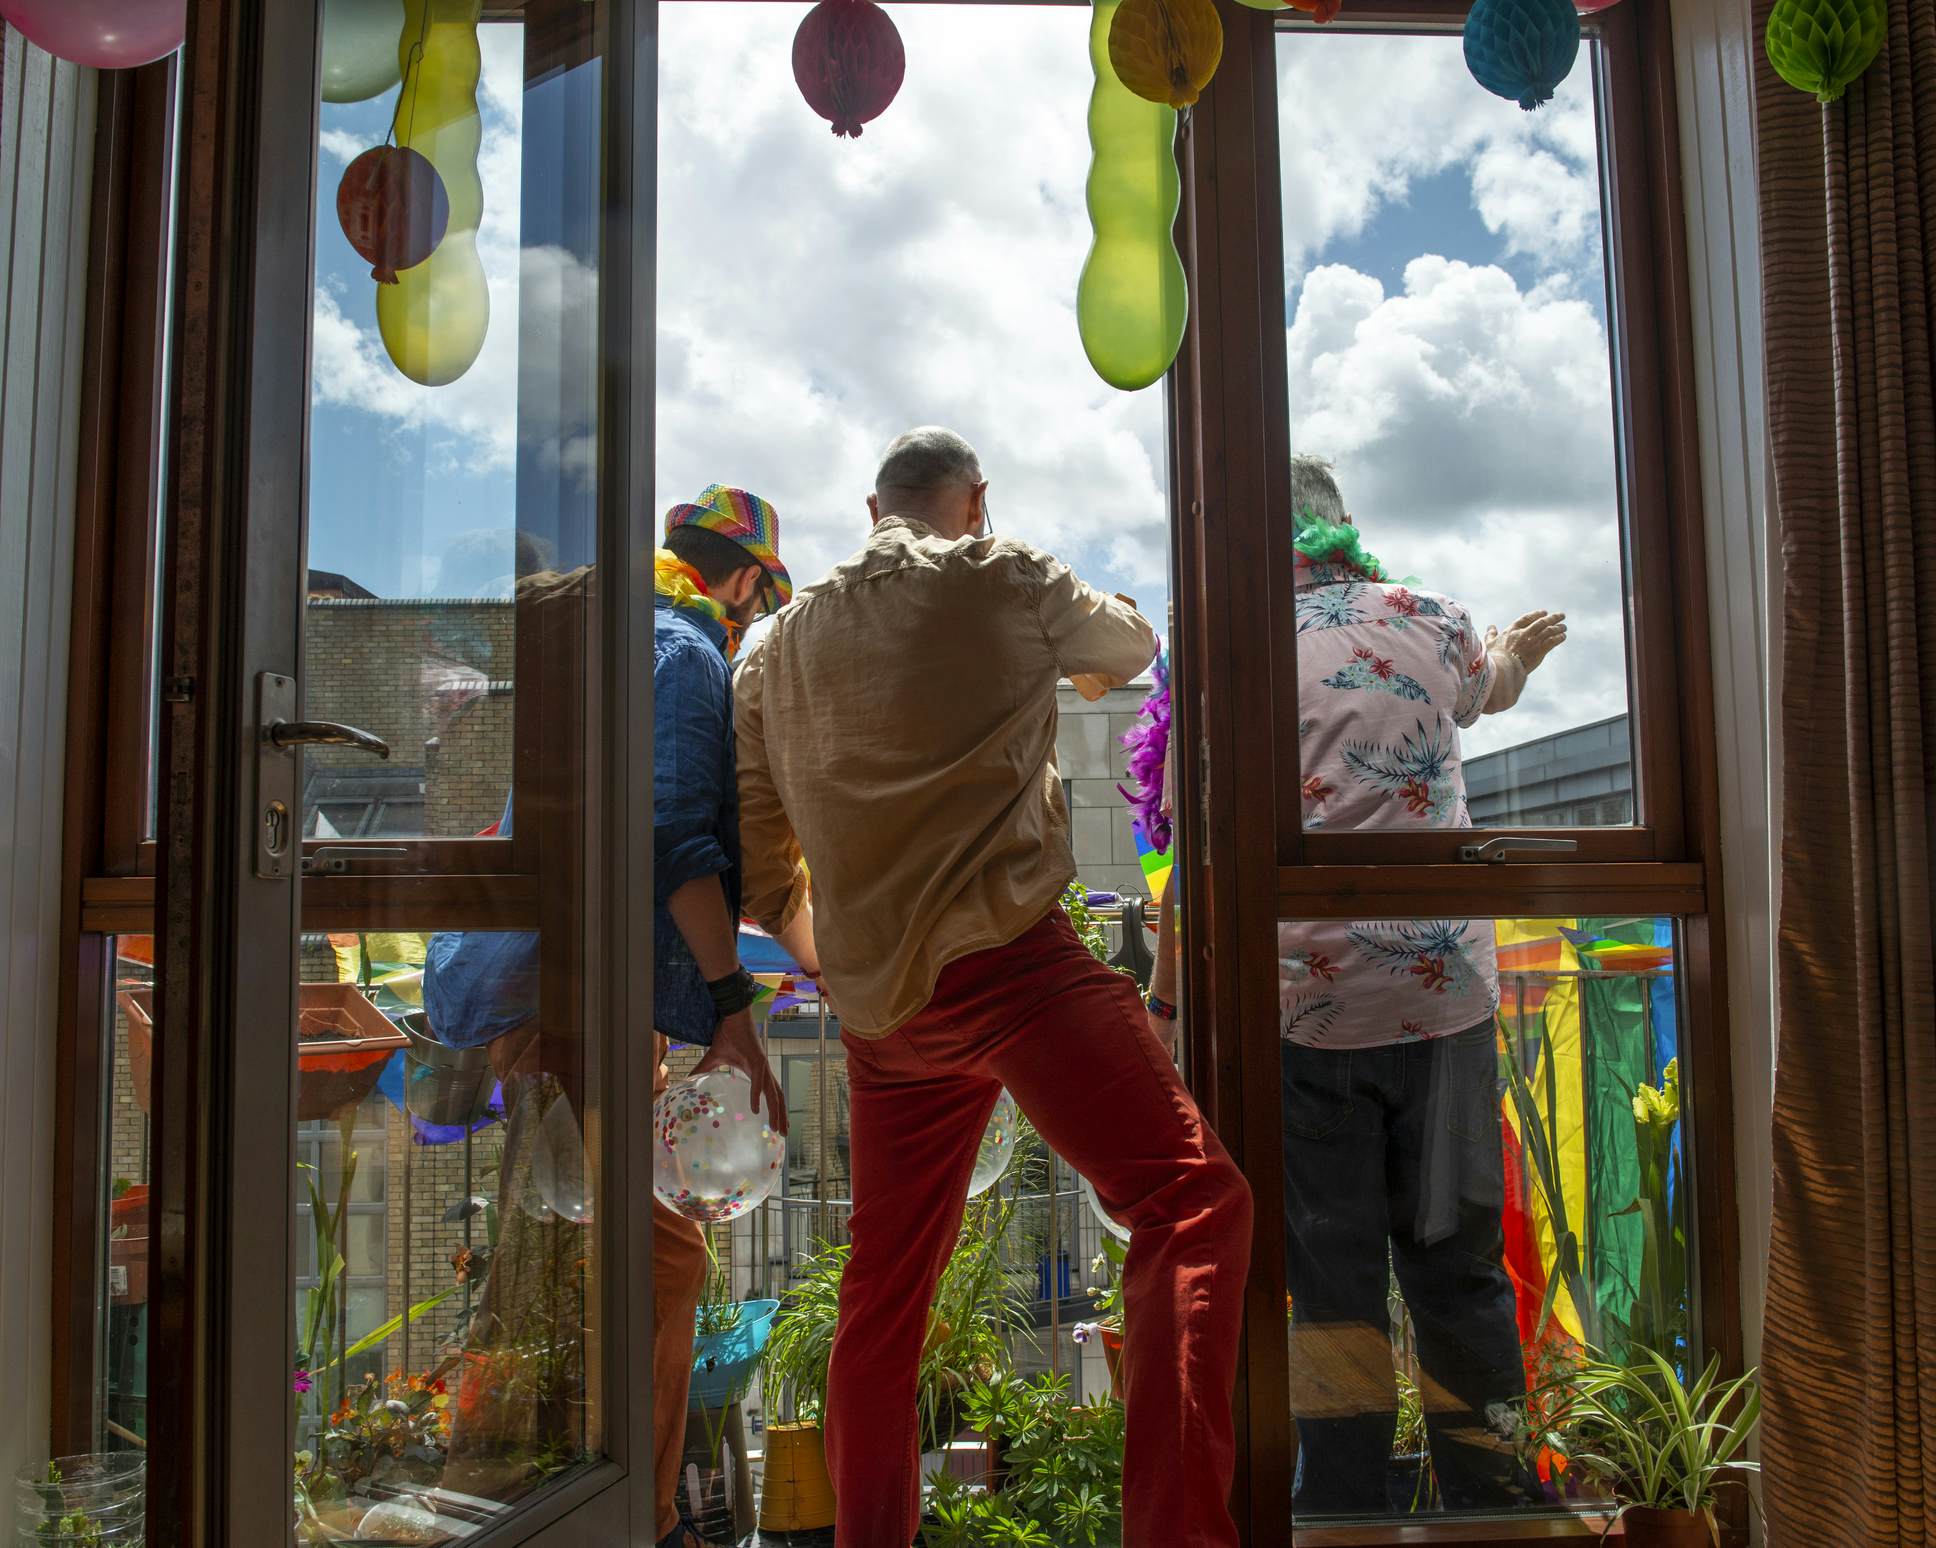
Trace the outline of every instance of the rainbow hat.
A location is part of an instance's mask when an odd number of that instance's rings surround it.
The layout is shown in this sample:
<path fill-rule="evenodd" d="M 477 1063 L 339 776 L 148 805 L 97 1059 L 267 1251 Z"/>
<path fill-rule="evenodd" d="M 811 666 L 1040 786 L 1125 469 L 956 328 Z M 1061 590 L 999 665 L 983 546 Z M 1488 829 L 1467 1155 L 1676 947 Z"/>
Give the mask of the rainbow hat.
<path fill-rule="evenodd" d="M 766 571 L 775 595 L 774 607 L 784 606 L 793 593 L 791 578 L 778 556 L 778 516 L 771 504 L 750 492 L 716 484 L 705 490 L 695 502 L 676 505 L 667 512 L 666 533 L 687 524 L 715 532 L 742 546 Z"/>

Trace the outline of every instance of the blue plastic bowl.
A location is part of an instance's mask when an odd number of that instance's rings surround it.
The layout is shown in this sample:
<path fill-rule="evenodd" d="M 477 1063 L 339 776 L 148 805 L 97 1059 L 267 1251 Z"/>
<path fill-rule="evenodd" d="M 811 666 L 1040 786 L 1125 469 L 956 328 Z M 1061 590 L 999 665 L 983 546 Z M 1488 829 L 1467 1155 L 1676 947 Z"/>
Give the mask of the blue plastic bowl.
<path fill-rule="evenodd" d="M 745 1389 L 770 1335 L 779 1304 L 777 1300 L 760 1299 L 741 1303 L 741 1315 L 735 1327 L 720 1333 L 696 1335 L 689 1395 L 689 1408 L 721 1409 L 737 1399 Z"/>

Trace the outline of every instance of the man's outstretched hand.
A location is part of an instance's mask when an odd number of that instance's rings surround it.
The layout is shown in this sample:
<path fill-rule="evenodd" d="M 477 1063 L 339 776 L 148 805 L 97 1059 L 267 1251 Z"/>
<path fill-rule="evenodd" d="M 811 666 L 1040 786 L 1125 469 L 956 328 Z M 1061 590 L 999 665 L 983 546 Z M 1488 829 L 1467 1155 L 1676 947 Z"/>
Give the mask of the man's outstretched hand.
<path fill-rule="evenodd" d="M 694 1070 L 695 1076 L 723 1067 L 733 1068 L 745 1075 L 752 1085 L 755 1110 L 763 1113 L 764 1120 L 777 1134 L 787 1133 L 787 1106 L 783 1091 L 769 1063 L 763 1042 L 754 1024 L 750 1011 L 743 1010 L 721 1020 L 716 1027 L 712 1044 Z"/>

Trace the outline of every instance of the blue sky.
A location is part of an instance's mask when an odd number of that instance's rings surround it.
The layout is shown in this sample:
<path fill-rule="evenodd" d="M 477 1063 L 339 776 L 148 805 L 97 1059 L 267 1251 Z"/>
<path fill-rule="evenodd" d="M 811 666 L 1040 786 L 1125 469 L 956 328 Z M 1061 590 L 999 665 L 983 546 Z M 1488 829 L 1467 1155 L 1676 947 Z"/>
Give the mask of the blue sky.
<path fill-rule="evenodd" d="M 663 5 L 657 466 L 660 509 L 714 481 L 746 484 L 775 502 L 795 580 L 808 582 L 860 541 L 872 464 L 891 435 L 917 422 L 951 423 L 981 448 L 999 526 L 1060 553 L 1097 584 L 1132 594 L 1160 621 L 1167 598 L 1162 389 L 1125 397 L 1090 373 L 1074 330 L 1074 286 L 1086 248 L 1087 13 L 1078 7 L 892 7 L 909 55 L 901 97 L 858 141 L 836 141 L 798 99 L 788 58 L 801 4 Z M 1305 30 L 1279 40 L 1293 447 L 1330 455 L 1375 552 L 1500 625 L 1533 606 L 1564 606 L 1576 633 L 1507 728 L 1486 726 L 1475 743 L 1516 741 L 1625 707 L 1592 103 L 1583 60 L 1556 103 L 1532 116 L 1483 93 L 1464 72 L 1456 36 L 1399 39 Z M 403 382 L 375 337 L 373 281 L 336 226 L 334 192 L 347 159 L 385 135 L 389 101 L 324 108 L 312 445 L 311 566 L 345 572 L 381 596 L 499 594 L 509 585 L 518 458 L 539 455 L 531 430 L 534 372 L 518 345 L 591 308 L 595 278 L 554 249 L 521 245 L 517 190 L 561 175 L 558 167 L 523 168 L 516 27 L 484 28 L 485 216 L 479 241 L 494 300 L 485 354 L 462 381 L 434 390 Z"/>

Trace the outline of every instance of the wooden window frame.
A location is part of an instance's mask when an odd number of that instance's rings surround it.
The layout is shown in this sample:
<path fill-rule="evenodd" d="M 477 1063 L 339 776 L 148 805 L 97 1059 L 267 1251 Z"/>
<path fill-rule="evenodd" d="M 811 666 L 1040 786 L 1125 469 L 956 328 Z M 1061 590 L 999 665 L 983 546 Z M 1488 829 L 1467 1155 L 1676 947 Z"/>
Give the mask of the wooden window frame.
<path fill-rule="evenodd" d="M 1678 918 L 1694 1257 L 1691 1299 L 1697 1340 L 1732 1373 L 1742 1366 L 1716 763 L 1687 270 L 1667 0 L 1631 0 L 1584 23 L 1606 43 L 1596 91 L 1603 113 L 1612 356 L 1623 501 L 1623 576 L 1634 612 L 1628 684 L 1636 747 L 1637 827 L 1511 831 L 1577 841 L 1567 862 L 1475 867 L 1452 858 L 1461 836 L 1304 832 L 1297 767 L 1295 641 L 1289 525 L 1254 515 L 1288 510 L 1289 423 L 1283 311 L 1276 32 L 1310 28 L 1223 4 L 1224 62 L 1184 133 L 1185 206 L 1180 228 L 1193 290 L 1190 328 L 1175 377 L 1173 528 L 1181 647 L 1175 669 L 1179 774 L 1185 913 L 1190 1024 L 1208 1030 L 1189 1047 L 1192 1087 L 1254 1185 L 1258 1223 L 1238 1400 L 1241 1523 L 1251 1544 L 1282 1542 L 1297 1442 L 1289 1409 L 1275 957 L 1278 918 L 1412 917 L 1422 886 L 1470 917 L 1643 911 Z M 1294 1528 L 1299 1545 L 1437 1543 L 1474 1545 L 1596 1535 L 1600 1522 L 1550 1519 L 1486 1523 L 1414 1522 Z M 1352 30 L 1452 30 L 1464 17 L 1464 0 L 1367 0 L 1347 13 Z M 1745 1534 L 1744 1502 L 1723 1502 L 1730 1541 Z"/>

